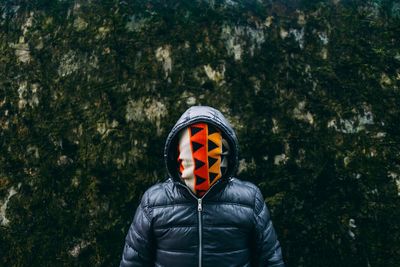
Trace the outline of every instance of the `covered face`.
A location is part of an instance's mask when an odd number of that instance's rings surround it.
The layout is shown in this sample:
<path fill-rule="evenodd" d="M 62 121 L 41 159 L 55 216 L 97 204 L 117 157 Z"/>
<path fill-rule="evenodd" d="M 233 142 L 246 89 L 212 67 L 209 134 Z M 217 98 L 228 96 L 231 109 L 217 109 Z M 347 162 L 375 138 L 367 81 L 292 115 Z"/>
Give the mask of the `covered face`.
<path fill-rule="evenodd" d="M 179 134 L 178 139 L 178 159 L 178 172 L 181 179 L 196 195 L 200 197 L 204 195 L 212 185 L 216 183 L 226 172 L 228 165 L 229 146 L 227 141 L 223 136 L 220 130 L 214 126 L 205 122 L 199 122 L 190 125 L 182 130 Z"/>
<path fill-rule="evenodd" d="M 176 183 L 186 185 L 197 197 L 201 197 L 215 184 L 219 181 L 224 182 L 234 175 L 238 164 L 238 143 L 236 135 L 233 129 L 221 112 L 214 108 L 207 106 L 192 106 L 183 113 L 171 130 L 167 138 L 164 150 L 164 157 L 168 174 L 171 179 Z"/>

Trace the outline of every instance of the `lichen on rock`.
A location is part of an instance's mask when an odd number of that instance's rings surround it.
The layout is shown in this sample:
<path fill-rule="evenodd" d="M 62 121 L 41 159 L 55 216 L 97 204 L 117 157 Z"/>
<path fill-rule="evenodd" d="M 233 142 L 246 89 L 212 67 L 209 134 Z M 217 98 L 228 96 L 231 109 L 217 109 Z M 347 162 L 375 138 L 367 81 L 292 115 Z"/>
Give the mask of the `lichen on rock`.
<path fill-rule="evenodd" d="M 400 260 L 400 235 L 396 222 L 400 221 L 399 142 L 400 56 L 398 41 L 400 25 L 399 4 L 393 1 L 216 1 L 58 1 L 1 1 L 0 9 L 0 266 L 116 266 L 119 262 L 126 233 L 142 194 L 149 186 L 166 178 L 163 156 L 163 149 L 168 132 L 184 110 L 193 105 L 208 105 L 220 109 L 237 133 L 240 147 L 238 178 L 251 181 L 259 186 L 269 207 L 281 244 L 287 266 L 374 266 L 397 267 Z"/>

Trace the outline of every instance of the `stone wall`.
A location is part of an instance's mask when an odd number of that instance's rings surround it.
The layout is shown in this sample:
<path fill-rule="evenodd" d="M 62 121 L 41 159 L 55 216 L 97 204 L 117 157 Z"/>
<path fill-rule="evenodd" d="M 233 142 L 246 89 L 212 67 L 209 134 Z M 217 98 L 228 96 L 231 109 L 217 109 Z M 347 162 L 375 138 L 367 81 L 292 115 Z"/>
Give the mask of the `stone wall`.
<path fill-rule="evenodd" d="M 400 160 L 400 38 L 400 3 L 388 0 L 328 1 L 254 1 L 216 0 L 166 1 L 115 1 L 53 0 L 17 1 L 3 0 L 0 7 L 0 266 L 117 266 L 120 259 L 126 233 L 141 195 L 147 187 L 166 178 L 162 155 L 165 137 L 181 113 L 191 105 L 208 105 L 220 108 L 238 132 L 241 152 L 238 177 L 259 184 L 266 199 L 282 244 L 287 266 L 382 266 L 396 267 L 400 261 Z"/>

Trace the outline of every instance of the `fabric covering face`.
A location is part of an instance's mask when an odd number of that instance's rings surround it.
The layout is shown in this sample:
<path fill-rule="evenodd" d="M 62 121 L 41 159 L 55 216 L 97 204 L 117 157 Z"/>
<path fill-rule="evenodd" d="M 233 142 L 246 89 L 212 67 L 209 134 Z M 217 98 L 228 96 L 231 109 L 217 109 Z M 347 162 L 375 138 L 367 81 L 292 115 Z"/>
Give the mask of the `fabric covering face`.
<path fill-rule="evenodd" d="M 121 260 L 120 267 L 167 266 L 200 267 L 265 266 L 284 267 L 281 249 L 269 212 L 260 189 L 252 183 L 234 177 L 238 162 L 238 142 L 235 132 L 229 123 L 219 111 L 211 107 L 201 106 L 193 106 L 183 113 L 167 137 L 164 152 L 164 157 L 169 177 L 166 181 L 154 185 L 145 192 L 138 207 L 128 232 Z M 225 155 L 224 144 L 225 140 L 229 146 L 229 157 Z M 196 174 L 205 180 L 196 179 Z M 203 195 L 199 197 L 193 190 Z"/>
<path fill-rule="evenodd" d="M 180 132 L 178 146 L 178 159 L 179 173 L 181 178 L 192 191 L 199 197 L 203 196 L 216 181 L 219 180 L 226 171 L 228 161 L 227 156 L 229 153 L 228 143 L 223 137 L 220 130 L 213 126 L 204 122 L 200 122 L 191 125 Z"/>

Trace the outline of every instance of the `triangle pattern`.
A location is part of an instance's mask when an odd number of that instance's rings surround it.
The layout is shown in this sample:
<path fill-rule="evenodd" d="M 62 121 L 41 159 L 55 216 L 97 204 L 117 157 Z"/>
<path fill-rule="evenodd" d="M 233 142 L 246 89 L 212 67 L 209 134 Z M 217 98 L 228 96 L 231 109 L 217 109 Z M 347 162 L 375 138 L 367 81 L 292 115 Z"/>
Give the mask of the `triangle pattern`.
<path fill-rule="evenodd" d="M 197 175 L 196 176 L 196 185 L 202 184 L 202 183 L 206 181 L 206 179 L 201 177 Z"/>
<path fill-rule="evenodd" d="M 191 128 L 191 136 L 193 136 L 202 130 L 204 129 L 199 127 L 193 126 L 189 127 Z"/>
<path fill-rule="evenodd" d="M 214 173 L 210 172 L 209 174 L 210 180 L 210 184 L 212 184 L 215 179 L 218 175 L 218 173 Z"/>
<path fill-rule="evenodd" d="M 219 131 L 214 127 L 210 125 L 208 125 L 208 135 L 210 135 L 217 132 Z"/>
<path fill-rule="evenodd" d="M 209 168 L 215 164 L 218 160 L 218 159 L 210 157 L 208 157 Z"/>
<path fill-rule="evenodd" d="M 195 152 L 202 147 L 203 147 L 203 145 L 197 142 L 193 141 L 192 144 L 193 152 Z"/>
<path fill-rule="evenodd" d="M 195 170 L 199 169 L 200 168 L 206 164 L 204 162 L 197 159 L 195 159 Z"/>
<path fill-rule="evenodd" d="M 210 151 L 218 147 L 218 145 L 213 142 L 214 141 L 208 140 L 208 151 Z"/>

